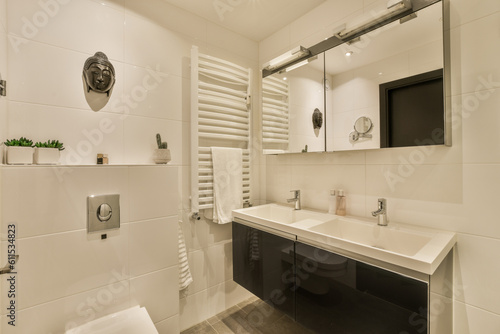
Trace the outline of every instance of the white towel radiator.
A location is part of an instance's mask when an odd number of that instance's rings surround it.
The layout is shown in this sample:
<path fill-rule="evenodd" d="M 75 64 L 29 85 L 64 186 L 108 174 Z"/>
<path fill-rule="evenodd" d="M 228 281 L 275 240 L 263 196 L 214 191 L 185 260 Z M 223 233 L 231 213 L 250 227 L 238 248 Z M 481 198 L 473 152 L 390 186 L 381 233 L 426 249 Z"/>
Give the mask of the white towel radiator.
<path fill-rule="evenodd" d="M 199 219 L 199 210 L 213 208 L 213 169 L 211 155 L 211 147 L 234 147 L 243 149 L 243 175 L 242 182 L 243 188 L 242 197 L 244 203 L 250 203 L 251 155 L 251 100 L 252 70 L 218 58 L 199 53 L 198 47 L 193 46 L 191 52 L 191 202 L 192 218 Z"/>

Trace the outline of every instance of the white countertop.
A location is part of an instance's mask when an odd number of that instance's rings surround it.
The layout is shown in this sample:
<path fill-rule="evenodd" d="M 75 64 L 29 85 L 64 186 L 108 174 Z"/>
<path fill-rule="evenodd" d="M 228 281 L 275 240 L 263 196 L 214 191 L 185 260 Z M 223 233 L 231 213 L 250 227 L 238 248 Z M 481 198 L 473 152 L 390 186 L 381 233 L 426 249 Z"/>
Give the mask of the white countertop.
<path fill-rule="evenodd" d="M 456 242 L 455 233 L 405 224 L 390 222 L 388 226 L 378 226 L 375 219 L 352 217 L 344 217 L 308 210 L 295 210 L 288 206 L 276 204 L 268 204 L 233 211 L 233 218 L 256 224 L 262 227 L 295 235 L 299 241 L 332 250 L 344 255 L 363 260 L 368 260 L 377 265 L 384 263 L 428 275 L 432 275 L 446 256 L 452 249 Z"/>

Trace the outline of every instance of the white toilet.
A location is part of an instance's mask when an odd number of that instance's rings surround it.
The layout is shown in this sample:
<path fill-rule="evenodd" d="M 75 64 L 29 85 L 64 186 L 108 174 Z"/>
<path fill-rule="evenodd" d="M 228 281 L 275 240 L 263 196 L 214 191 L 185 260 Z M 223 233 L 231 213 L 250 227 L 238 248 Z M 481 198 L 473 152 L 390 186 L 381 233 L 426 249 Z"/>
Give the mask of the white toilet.
<path fill-rule="evenodd" d="M 147 311 L 144 307 L 137 306 L 115 313 L 108 315 L 67 331 L 66 334 L 148 334 L 158 334 L 158 333 Z"/>

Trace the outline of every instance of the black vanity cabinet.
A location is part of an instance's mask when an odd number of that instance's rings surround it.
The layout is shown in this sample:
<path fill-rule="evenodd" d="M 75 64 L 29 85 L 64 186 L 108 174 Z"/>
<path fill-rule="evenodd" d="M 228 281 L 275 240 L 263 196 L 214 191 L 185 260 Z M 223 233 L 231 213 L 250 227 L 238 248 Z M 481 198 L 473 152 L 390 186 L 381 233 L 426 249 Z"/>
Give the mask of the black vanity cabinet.
<path fill-rule="evenodd" d="M 359 334 L 429 334 L 428 317 L 429 287 L 428 283 L 361 262 L 296 241 L 293 236 L 277 235 L 233 221 L 233 280 L 269 304 L 284 312 L 314 333 Z"/>
<path fill-rule="evenodd" d="M 294 256 L 293 254 L 295 245 L 294 240 L 295 236 L 280 236 L 262 231 L 239 223 L 233 222 L 232 226 L 233 246 L 233 280 L 248 290 L 261 299 L 293 318 L 294 318 Z"/>
<path fill-rule="evenodd" d="M 404 276 L 304 244 L 296 241 L 296 269 L 297 273 L 296 290 L 296 321 L 317 333 L 328 333 L 413 334 L 424 334 L 428 333 L 427 325 L 428 283 Z"/>

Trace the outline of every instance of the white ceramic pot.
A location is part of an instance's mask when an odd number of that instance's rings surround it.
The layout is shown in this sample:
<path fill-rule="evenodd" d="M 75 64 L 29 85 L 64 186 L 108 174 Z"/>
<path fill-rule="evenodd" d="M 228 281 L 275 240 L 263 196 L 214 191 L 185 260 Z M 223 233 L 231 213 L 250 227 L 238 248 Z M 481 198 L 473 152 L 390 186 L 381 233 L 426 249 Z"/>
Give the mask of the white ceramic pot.
<path fill-rule="evenodd" d="M 12 165 L 29 165 L 33 164 L 33 147 L 10 146 L 6 146 L 6 163 Z"/>
<path fill-rule="evenodd" d="M 60 155 L 60 150 L 56 148 L 41 148 L 37 147 L 35 148 L 34 157 L 34 162 L 35 164 L 44 165 L 55 165 L 59 163 Z"/>
<path fill-rule="evenodd" d="M 153 156 L 153 159 L 156 164 L 164 164 L 168 163 L 171 159 L 170 149 L 155 149 Z"/>

